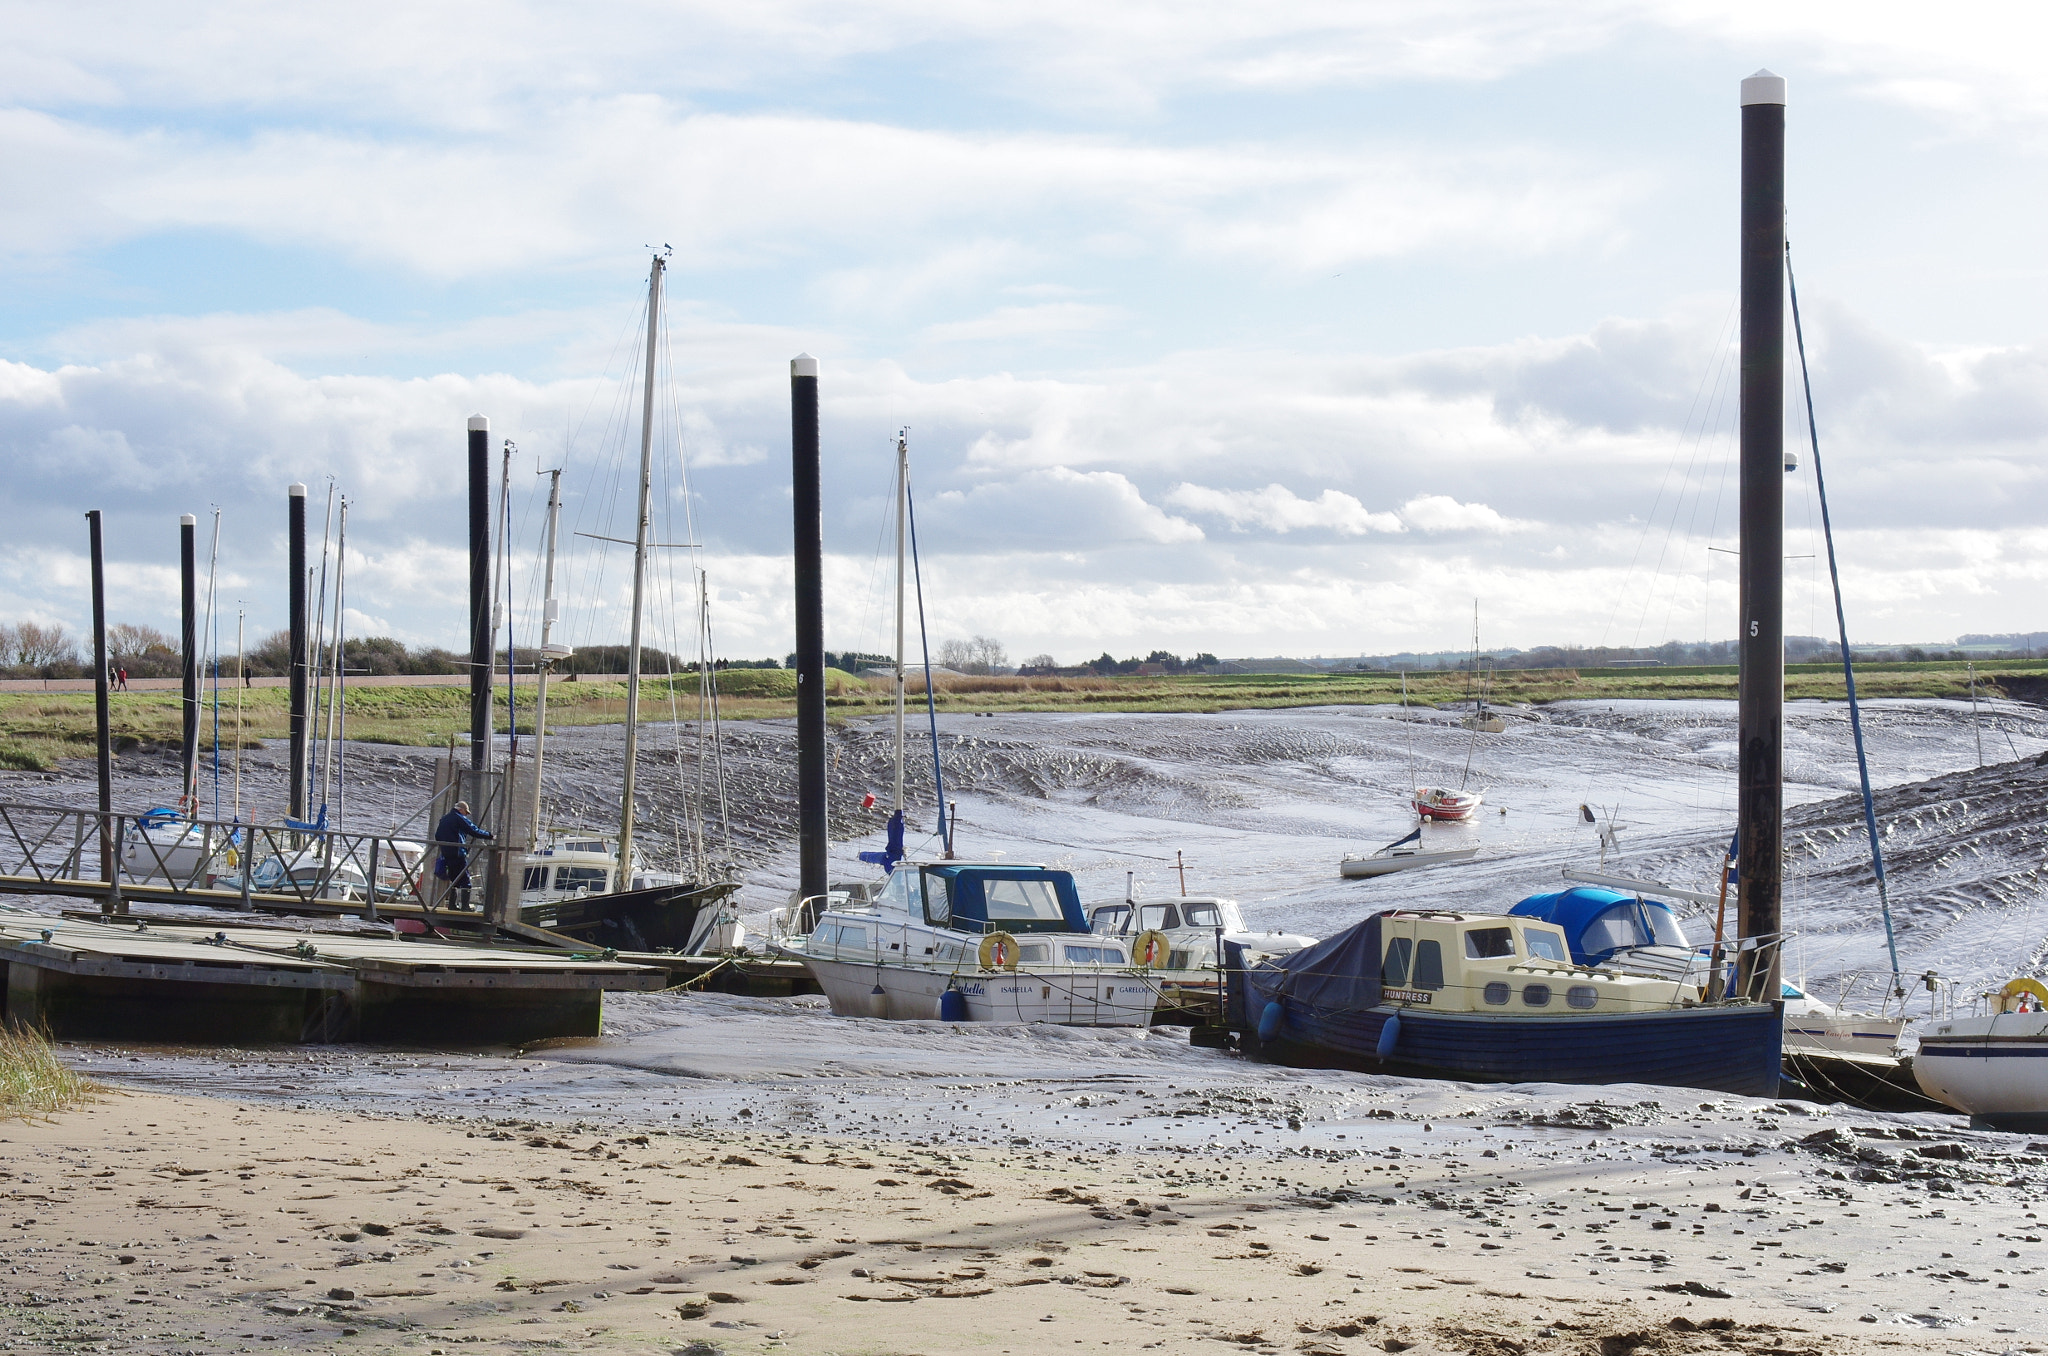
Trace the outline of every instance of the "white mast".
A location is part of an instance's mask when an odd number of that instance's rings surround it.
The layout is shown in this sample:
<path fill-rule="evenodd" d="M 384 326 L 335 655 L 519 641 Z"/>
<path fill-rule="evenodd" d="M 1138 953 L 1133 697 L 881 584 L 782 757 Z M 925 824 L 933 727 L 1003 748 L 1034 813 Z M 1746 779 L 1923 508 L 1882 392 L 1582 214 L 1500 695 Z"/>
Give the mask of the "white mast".
<path fill-rule="evenodd" d="M 531 835 L 529 841 L 537 848 L 540 841 L 541 785 L 544 750 L 548 674 L 555 657 L 551 640 L 552 627 L 558 616 L 559 606 L 554 594 L 555 560 L 560 511 L 559 490 L 561 470 L 557 468 L 544 472 L 551 477 L 545 529 L 546 547 L 536 706 Z"/>
<path fill-rule="evenodd" d="M 894 747 L 895 761 L 893 810 L 900 815 L 904 811 L 905 757 L 905 584 L 906 564 L 907 480 L 907 430 L 899 431 L 897 447 L 897 478 L 896 589 L 894 690 Z"/>
<path fill-rule="evenodd" d="M 652 260 L 649 284 L 647 338 L 645 358 L 642 435 L 628 667 L 625 762 L 615 889 L 631 889 L 634 817 L 643 600 L 651 511 L 651 478 L 652 428 L 663 257 L 657 253 Z"/>

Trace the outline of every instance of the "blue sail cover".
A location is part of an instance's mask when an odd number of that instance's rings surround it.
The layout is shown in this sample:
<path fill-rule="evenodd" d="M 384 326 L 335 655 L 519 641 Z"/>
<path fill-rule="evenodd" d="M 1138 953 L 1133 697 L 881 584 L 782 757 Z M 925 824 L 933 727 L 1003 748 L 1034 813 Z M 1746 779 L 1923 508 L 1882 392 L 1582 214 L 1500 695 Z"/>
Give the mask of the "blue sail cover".
<path fill-rule="evenodd" d="M 887 825 L 887 837 L 885 849 L 881 852 L 863 851 L 859 853 L 859 861 L 882 866 L 886 872 L 893 872 L 895 867 L 906 855 L 904 842 L 905 830 L 903 810 L 893 811 Z"/>

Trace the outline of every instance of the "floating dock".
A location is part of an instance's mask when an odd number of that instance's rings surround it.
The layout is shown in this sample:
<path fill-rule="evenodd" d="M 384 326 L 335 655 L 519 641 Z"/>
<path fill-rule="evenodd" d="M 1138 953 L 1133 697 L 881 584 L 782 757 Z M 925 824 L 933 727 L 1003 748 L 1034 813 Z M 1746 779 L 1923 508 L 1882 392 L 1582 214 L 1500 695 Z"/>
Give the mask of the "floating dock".
<path fill-rule="evenodd" d="M 147 920 L 126 924 L 0 912 L 0 962 L 5 968 L 6 1018 L 42 1027 L 59 1039 L 258 1044 L 352 1041 L 428 1046 L 519 1045 L 542 1039 L 599 1035 L 603 992 L 668 988 L 667 971 L 581 953 L 431 941 L 400 941 L 381 935 L 300 932 L 243 925 L 222 928 Z"/>

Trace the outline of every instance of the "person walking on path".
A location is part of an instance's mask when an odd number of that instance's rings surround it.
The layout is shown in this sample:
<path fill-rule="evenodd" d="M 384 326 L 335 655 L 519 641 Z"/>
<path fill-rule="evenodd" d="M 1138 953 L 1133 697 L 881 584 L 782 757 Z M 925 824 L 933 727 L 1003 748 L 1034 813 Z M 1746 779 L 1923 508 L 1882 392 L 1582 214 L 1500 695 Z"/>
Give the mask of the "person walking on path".
<path fill-rule="evenodd" d="M 116 690 L 124 692 L 128 690 L 128 675 L 125 667 L 117 668 L 117 681 Z"/>
<path fill-rule="evenodd" d="M 439 850 L 435 875 L 445 881 L 456 902 L 451 907 L 458 911 L 472 911 L 470 894 L 472 886 L 468 864 L 468 840 L 472 838 L 491 839 L 493 835 L 470 819 L 468 803 L 458 800 L 437 823 L 434 837 Z"/>

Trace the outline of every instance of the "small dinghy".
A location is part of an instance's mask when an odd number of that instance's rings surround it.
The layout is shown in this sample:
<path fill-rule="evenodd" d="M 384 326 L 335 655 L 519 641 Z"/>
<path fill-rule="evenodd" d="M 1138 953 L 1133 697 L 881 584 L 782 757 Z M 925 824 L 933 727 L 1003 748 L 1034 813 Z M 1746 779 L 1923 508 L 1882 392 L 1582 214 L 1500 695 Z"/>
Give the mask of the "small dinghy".
<path fill-rule="evenodd" d="M 1340 864 L 1340 874 L 1347 879 L 1361 879 L 1382 876 L 1402 871 L 1471 860 L 1479 850 L 1476 845 L 1449 849 L 1426 849 L 1421 846 L 1421 832 L 1419 828 L 1407 836 L 1366 855 L 1347 855 Z"/>
<path fill-rule="evenodd" d="M 1483 793 L 1439 788 L 1417 788 L 1412 795 L 1411 804 L 1416 813 L 1426 819 L 1457 821 L 1469 819 L 1483 801 Z"/>

